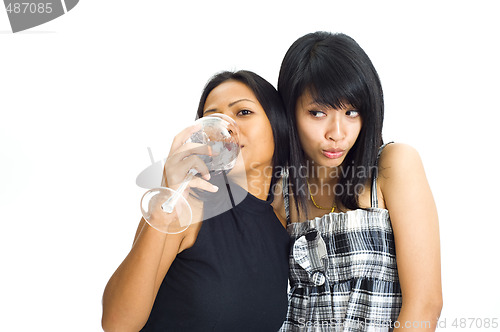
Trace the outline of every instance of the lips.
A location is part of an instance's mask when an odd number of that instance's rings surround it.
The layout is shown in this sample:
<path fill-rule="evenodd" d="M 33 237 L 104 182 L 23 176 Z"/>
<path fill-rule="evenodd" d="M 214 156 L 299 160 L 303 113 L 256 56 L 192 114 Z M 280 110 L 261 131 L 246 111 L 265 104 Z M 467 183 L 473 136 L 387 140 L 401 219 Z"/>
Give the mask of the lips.
<path fill-rule="evenodd" d="M 328 158 L 331 159 L 335 159 L 339 158 L 344 154 L 345 150 L 341 149 L 325 149 L 327 150 L 322 150 L 323 155 Z"/>

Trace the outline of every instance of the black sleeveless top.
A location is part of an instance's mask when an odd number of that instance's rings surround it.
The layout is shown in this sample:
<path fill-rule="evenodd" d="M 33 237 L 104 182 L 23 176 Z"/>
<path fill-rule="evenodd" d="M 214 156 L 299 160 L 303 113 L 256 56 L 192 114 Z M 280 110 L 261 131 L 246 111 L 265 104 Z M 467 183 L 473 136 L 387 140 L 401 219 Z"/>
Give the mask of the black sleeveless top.
<path fill-rule="evenodd" d="M 236 186 L 231 186 L 230 190 L 220 190 L 230 186 L 218 183 L 220 193 L 205 202 L 204 213 L 210 215 L 210 209 L 220 210 L 221 205 L 232 204 L 232 208 L 203 222 L 194 245 L 178 254 L 167 273 L 161 285 L 147 323 L 141 331 L 272 331 L 277 331 L 285 320 L 287 305 L 289 236 L 274 213 L 270 200 L 264 201 L 259 199 Z M 242 201 L 234 205 L 234 197 L 239 193 Z"/>

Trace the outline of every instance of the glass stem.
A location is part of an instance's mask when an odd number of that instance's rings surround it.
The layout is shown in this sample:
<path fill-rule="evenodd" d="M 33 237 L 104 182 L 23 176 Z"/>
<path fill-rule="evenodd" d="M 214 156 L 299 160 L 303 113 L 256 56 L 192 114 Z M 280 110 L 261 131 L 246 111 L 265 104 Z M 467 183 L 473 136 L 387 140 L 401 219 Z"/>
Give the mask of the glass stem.
<path fill-rule="evenodd" d="M 194 169 L 190 169 L 180 186 L 168 200 L 162 204 L 162 208 L 164 212 L 168 213 L 172 213 L 177 202 L 185 190 L 188 184 L 192 179 L 198 172 Z"/>

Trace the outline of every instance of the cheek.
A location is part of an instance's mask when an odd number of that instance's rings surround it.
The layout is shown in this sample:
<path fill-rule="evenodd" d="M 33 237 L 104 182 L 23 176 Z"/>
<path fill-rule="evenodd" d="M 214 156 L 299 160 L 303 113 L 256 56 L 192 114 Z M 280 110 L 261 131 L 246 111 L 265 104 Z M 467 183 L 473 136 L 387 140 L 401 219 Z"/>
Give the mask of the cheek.
<path fill-rule="evenodd" d="M 302 143 L 307 135 L 307 131 L 305 129 L 307 128 L 301 118 L 302 117 L 297 117 L 296 122 L 296 127 L 297 133 L 301 142 Z"/>
<path fill-rule="evenodd" d="M 307 136 L 305 132 L 301 131 L 298 131 L 299 140 L 302 147 L 306 149 L 308 145 L 311 141 Z"/>
<path fill-rule="evenodd" d="M 254 135 L 261 139 L 261 140 L 266 141 L 274 142 L 273 135 L 273 133 L 271 125 L 267 117 L 263 116 L 254 124 L 253 128 L 254 130 Z"/>
<path fill-rule="evenodd" d="M 303 123 L 298 122 L 297 125 L 297 130 L 299 138 L 300 141 L 302 146 L 305 147 L 309 145 L 314 141 L 315 141 L 316 137 L 318 134 L 318 130 L 317 130 L 311 125 L 308 126 Z"/>
<path fill-rule="evenodd" d="M 269 123 L 267 126 L 262 127 L 265 128 L 265 132 L 262 132 L 261 130 L 260 135 L 262 136 L 262 140 L 266 143 L 263 144 L 267 145 L 262 147 L 262 148 L 268 150 L 272 150 L 270 151 L 274 152 L 274 139 L 272 129 Z"/>
<path fill-rule="evenodd" d="M 361 120 L 359 123 L 355 124 L 352 128 L 351 132 L 352 139 L 352 143 L 353 145 L 359 136 L 362 126 Z"/>
<path fill-rule="evenodd" d="M 264 122 L 265 121 L 260 121 L 252 124 L 245 133 L 254 149 L 261 152 L 270 150 L 274 151 L 274 141 L 272 129 L 268 121 Z"/>

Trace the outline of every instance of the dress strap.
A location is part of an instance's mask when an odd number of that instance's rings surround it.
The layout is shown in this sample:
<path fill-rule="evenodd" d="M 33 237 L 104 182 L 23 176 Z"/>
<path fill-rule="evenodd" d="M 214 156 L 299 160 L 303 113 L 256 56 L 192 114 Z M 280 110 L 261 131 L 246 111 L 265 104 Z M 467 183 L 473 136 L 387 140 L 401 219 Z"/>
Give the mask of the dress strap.
<path fill-rule="evenodd" d="M 374 208 L 378 208 L 377 186 L 378 168 L 378 163 L 381 153 L 385 146 L 389 144 L 394 143 L 393 141 L 386 143 L 381 146 L 378 151 L 377 157 L 375 165 L 375 170 L 372 176 L 371 191 L 371 207 Z"/>
<path fill-rule="evenodd" d="M 290 223 L 290 209 L 289 205 L 288 176 L 289 176 L 288 169 L 282 169 L 281 175 L 282 179 L 282 188 L 286 218 L 286 222 L 288 226 Z"/>
<path fill-rule="evenodd" d="M 238 220 L 238 219 L 234 211 L 235 205 L 234 199 L 233 196 L 229 183 L 227 176 L 226 171 L 223 170 L 222 173 L 223 174 L 226 186 L 230 199 L 232 207 L 230 210 L 231 215 L 233 216 L 234 220 Z"/>

